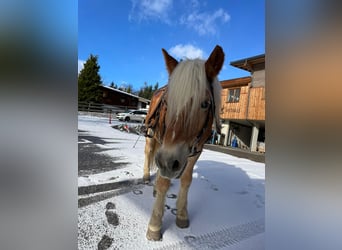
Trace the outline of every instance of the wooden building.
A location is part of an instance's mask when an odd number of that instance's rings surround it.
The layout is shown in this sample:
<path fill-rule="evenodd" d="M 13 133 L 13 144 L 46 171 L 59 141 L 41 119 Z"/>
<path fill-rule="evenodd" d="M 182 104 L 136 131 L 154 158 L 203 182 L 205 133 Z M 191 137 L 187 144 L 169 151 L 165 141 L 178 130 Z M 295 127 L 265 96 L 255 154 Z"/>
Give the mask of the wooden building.
<path fill-rule="evenodd" d="M 220 116 L 222 120 L 222 130 L 221 143 L 226 146 L 228 145 L 246 149 L 253 151 L 265 152 L 265 54 L 260 55 L 231 62 L 230 64 L 235 67 L 245 70 L 251 73 L 251 76 L 221 81 L 222 89 L 221 96 L 222 94 L 221 112 Z"/>
<path fill-rule="evenodd" d="M 118 89 L 112 88 L 108 86 L 101 86 L 100 88 L 102 92 L 102 103 L 105 105 L 115 106 L 122 110 L 135 109 L 147 109 L 150 103 L 150 100 L 122 91 Z"/>

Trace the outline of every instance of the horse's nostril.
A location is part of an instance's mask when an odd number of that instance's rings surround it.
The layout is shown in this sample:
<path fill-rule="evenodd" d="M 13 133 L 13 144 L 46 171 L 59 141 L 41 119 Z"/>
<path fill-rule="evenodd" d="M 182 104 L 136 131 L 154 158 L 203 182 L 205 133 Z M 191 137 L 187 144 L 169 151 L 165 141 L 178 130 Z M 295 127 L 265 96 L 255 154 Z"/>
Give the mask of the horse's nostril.
<path fill-rule="evenodd" d="M 173 171 L 178 170 L 179 166 L 179 162 L 180 161 L 176 160 L 173 162 L 172 169 Z"/>

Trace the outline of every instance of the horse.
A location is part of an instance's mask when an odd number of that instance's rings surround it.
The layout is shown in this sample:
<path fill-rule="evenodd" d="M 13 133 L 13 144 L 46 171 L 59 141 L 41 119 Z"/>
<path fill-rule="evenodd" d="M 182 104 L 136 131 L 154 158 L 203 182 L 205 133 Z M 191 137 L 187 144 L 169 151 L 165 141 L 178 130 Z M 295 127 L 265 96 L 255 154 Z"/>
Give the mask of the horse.
<path fill-rule="evenodd" d="M 202 152 L 205 143 L 211 135 L 213 125 L 220 134 L 220 121 L 219 116 L 221 96 L 221 86 L 217 77 L 222 67 L 224 60 L 224 51 L 217 44 L 207 60 L 195 59 L 187 59 L 179 62 L 167 53 L 166 49 L 162 50 L 169 77 L 167 85 L 154 92 L 147 115 L 145 119 L 146 134 L 144 170 L 143 180 L 146 185 L 150 182 L 150 171 L 156 164 L 157 168 L 154 191 L 155 200 L 146 235 L 148 240 L 157 241 L 161 240 L 162 218 L 164 213 L 165 197 L 172 179 L 180 178 L 180 187 L 176 204 L 176 225 L 180 228 L 186 228 L 190 225 L 187 208 L 188 191 L 192 181 L 192 174 L 194 166 Z"/>

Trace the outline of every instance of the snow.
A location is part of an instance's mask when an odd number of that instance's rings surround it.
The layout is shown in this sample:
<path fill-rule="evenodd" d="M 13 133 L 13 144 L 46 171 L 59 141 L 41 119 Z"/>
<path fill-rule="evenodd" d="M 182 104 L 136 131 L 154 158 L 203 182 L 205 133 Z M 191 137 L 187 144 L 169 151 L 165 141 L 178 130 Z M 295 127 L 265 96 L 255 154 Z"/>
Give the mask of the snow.
<path fill-rule="evenodd" d="M 204 150 L 195 166 L 193 173 L 193 181 L 189 191 L 188 208 L 190 223 L 190 227 L 185 229 L 179 229 L 175 224 L 174 210 L 176 202 L 174 196 L 178 194 L 179 180 L 173 180 L 165 202 L 166 206 L 163 221 L 163 240 L 159 242 L 151 242 L 146 239 L 145 235 L 154 200 L 152 193 L 153 189 L 152 185 L 137 185 L 128 190 L 120 193 L 113 191 L 105 192 L 109 198 L 97 201 L 85 206 L 79 207 L 78 222 L 79 231 L 78 240 L 78 249 L 96 249 L 103 236 L 107 235 L 112 241 L 108 249 L 206 249 L 264 249 L 265 180 L 265 164 L 209 150 Z M 100 137 L 107 143 L 96 145 L 105 150 L 98 153 L 111 156 L 118 162 L 128 163 L 124 167 L 105 172 L 78 177 L 78 187 L 131 180 L 135 180 L 142 177 L 143 172 L 145 137 L 134 134 L 120 131 L 111 127 L 120 122 L 114 121 L 110 125 L 108 119 L 86 116 L 78 116 L 78 124 L 79 134 Z M 107 202 L 115 203 L 115 208 L 110 210 L 118 216 L 119 224 L 115 226 L 108 223 L 105 213 Z M 79 199 L 97 196 L 93 195 L 80 195 Z M 89 143 L 89 141 L 83 140 L 78 143 Z"/>

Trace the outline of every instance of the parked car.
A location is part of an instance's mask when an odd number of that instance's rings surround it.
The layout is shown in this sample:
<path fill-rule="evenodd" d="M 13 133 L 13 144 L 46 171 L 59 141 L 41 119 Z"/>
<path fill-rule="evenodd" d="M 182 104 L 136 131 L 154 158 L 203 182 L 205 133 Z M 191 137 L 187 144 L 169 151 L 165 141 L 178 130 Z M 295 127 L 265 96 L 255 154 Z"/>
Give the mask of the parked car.
<path fill-rule="evenodd" d="M 116 116 L 117 119 L 121 121 L 125 121 L 127 122 L 131 121 L 144 122 L 147 114 L 147 111 L 143 110 L 133 110 L 131 111 L 122 113 L 118 113 Z"/>

